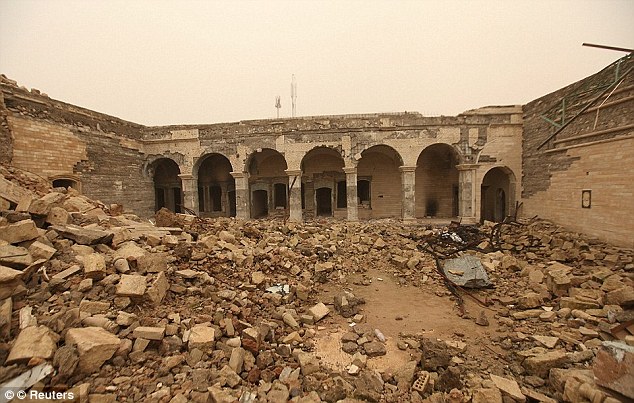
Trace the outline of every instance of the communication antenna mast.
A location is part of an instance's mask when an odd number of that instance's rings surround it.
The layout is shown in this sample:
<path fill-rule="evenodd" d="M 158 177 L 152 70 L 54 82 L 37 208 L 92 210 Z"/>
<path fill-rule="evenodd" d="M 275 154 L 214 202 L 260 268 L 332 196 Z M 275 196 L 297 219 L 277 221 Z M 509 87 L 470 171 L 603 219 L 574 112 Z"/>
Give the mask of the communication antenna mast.
<path fill-rule="evenodd" d="M 279 114 L 281 106 L 281 99 L 279 95 L 277 97 L 276 95 L 276 100 L 275 107 L 277 110 L 277 117 L 279 120 Z"/>
<path fill-rule="evenodd" d="M 296 109 L 297 89 L 297 85 L 294 73 L 292 76 L 291 89 L 292 112 L 292 117 L 296 117 Z"/>

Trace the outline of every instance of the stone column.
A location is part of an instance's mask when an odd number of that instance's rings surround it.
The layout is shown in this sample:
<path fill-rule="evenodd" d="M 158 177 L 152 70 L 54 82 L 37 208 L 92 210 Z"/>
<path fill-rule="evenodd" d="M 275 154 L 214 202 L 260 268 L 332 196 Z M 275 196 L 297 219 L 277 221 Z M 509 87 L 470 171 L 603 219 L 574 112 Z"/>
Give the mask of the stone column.
<path fill-rule="evenodd" d="M 193 211 L 197 215 L 199 215 L 198 196 L 198 181 L 196 176 L 189 174 L 180 174 L 179 177 L 181 180 L 182 188 L 183 206 L 188 209 Z M 182 213 L 187 213 L 184 209 Z M 179 203 L 181 201 L 174 201 Z"/>
<path fill-rule="evenodd" d="M 477 183 L 476 178 L 476 170 L 479 166 L 476 164 L 463 164 L 455 166 L 459 172 L 459 213 L 462 223 L 466 223 L 469 224 L 477 222 L 476 205 L 476 187 Z"/>
<path fill-rule="evenodd" d="M 405 221 L 415 220 L 415 176 L 416 166 L 401 166 L 400 169 L 402 176 L 401 180 L 402 182 L 402 219 Z"/>
<path fill-rule="evenodd" d="M 249 188 L 248 179 L 248 173 L 244 172 L 231 172 L 231 174 L 235 180 L 236 206 L 236 218 L 245 220 L 250 218 Z"/>
<path fill-rule="evenodd" d="M 347 209 L 347 221 L 358 221 L 358 209 L 357 186 L 357 167 L 346 167 L 342 169 L 346 175 L 346 191 L 347 199 L 346 197 Z"/>
<path fill-rule="evenodd" d="M 289 221 L 296 222 L 302 222 L 301 188 L 301 170 L 285 170 L 288 177 L 289 195 L 288 199 L 289 201 Z"/>

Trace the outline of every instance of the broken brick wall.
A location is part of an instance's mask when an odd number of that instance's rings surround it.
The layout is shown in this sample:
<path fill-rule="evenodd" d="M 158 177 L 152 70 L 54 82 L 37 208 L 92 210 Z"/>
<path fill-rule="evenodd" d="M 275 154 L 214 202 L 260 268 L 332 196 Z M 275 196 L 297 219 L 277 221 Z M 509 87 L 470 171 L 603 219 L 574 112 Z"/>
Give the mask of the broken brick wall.
<path fill-rule="evenodd" d="M 7 119 L 8 113 L 5 106 L 3 93 L 0 90 L 0 163 L 9 163 L 11 159 L 13 152 L 12 141 Z"/>
<path fill-rule="evenodd" d="M 624 73 L 634 65 L 634 57 L 628 56 L 598 73 L 536 100 L 524 106 L 524 117 L 522 198 L 524 202 L 524 216 L 536 215 L 573 229 L 615 244 L 632 247 L 634 242 L 631 236 L 634 220 L 632 213 L 634 190 L 634 79 L 634 73 L 630 73 L 620 82 Z M 555 131 L 561 123 L 565 123 L 571 121 L 558 135 L 539 148 Z M 582 191 L 589 191 L 589 207 L 582 207 Z M 570 121 L 584 106 L 590 104 L 589 108 L 575 119 Z"/>
<path fill-rule="evenodd" d="M 144 155 L 141 151 L 140 134 L 142 126 L 54 100 L 36 90 L 29 90 L 19 87 L 8 80 L 3 80 L 1 88 L 5 106 L 7 130 L 11 145 L 9 162 L 13 165 L 39 175 L 51 183 L 56 179 L 67 179 L 76 182 L 78 189 L 87 196 L 107 204 L 120 202 L 127 209 L 143 215 L 152 214 L 154 205 L 153 181 L 144 174 Z"/>

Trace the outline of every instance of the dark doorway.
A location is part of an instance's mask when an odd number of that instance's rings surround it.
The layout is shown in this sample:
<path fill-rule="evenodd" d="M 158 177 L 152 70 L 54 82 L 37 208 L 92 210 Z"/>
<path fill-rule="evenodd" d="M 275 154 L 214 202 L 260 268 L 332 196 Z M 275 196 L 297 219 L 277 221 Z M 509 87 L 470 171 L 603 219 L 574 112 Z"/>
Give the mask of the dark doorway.
<path fill-rule="evenodd" d="M 231 217 L 235 217 L 236 215 L 236 194 L 235 190 L 231 190 L 226 193 L 228 193 L 229 205 L 229 216 Z"/>
<path fill-rule="evenodd" d="M 69 179 L 57 179 L 52 182 L 52 186 L 55 187 L 73 188 L 77 189 L 77 182 L 73 180 Z"/>
<path fill-rule="evenodd" d="M 257 190 L 253 192 L 252 210 L 252 214 L 253 218 L 260 218 L 268 216 L 268 192 L 265 190 Z"/>
<path fill-rule="evenodd" d="M 481 220 L 486 220 L 500 222 L 513 213 L 510 209 L 514 206 L 515 177 L 511 170 L 505 167 L 496 167 L 489 170 L 484 177 L 481 186 Z"/>
<path fill-rule="evenodd" d="M 162 208 L 166 206 L 164 189 L 160 188 L 155 188 L 155 192 L 156 208 L 157 211 Z"/>
<path fill-rule="evenodd" d="M 181 189 L 176 187 L 172 189 L 173 194 L 173 198 L 175 205 L 175 213 L 182 213 L 182 208 Z"/>
<path fill-rule="evenodd" d="M 220 186 L 214 185 L 210 187 L 211 210 L 215 212 L 223 211 L 222 210 L 222 189 Z"/>
<path fill-rule="evenodd" d="M 316 195 L 316 211 L 318 216 L 332 216 L 332 189 L 324 187 L 322 188 L 318 188 L 315 193 Z"/>
<path fill-rule="evenodd" d="M 281 207 L 286 209 L 287 205 L 287 185 L 282 183 L 276 183 L 274 186 L 274 204 L 275 208 Z"/>
<path fill-rule="evenodd" d="M 347 207 L 347 186 L 346 181 L 340 181 L 338 182 L 337 183 L 337 208 L 342 209 Z"/>

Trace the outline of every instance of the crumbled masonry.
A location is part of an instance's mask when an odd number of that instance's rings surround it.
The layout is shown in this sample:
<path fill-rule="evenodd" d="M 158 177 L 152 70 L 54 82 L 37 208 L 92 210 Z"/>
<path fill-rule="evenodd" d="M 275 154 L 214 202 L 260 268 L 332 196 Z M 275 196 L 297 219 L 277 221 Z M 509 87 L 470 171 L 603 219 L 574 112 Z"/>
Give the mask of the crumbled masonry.
<path fill-rule="evenodd" d="M 159 210 L 155 225 L 123 211 L 121 207 L 90 200 L 70 188 L 50 188 L 28 173 L 0 165 L 0 180 L 9 181 L 26 200 L 0 212 L 0 386 L 35 368 L 42 377 L 31 390 L 69 391 L 94 401 L 183 402 L 519 402 L 617 402 L 632 398 L 634 326 L 634 251 L 594 241 L 536 218 L 503 225 L 433 227 L 388 219 L 354 223 L 332 219 L 299 223 L 222 218 L 206 219 Z M 452 312 L 453 330 L 440 336 L 429 328 L 415 332 L 393 331 L 393 323 L 406 325 L 413 317 L 398 313 L 376 321 L 372 311 L 377 308 L 367 297 L 384 282 L 437 299 Z M 490 287 L 466 289 L 445 277 L 435 261 L 467 256 L 480 262 L 490 281 Z M 417 315 L 430 315 L 431 306 L 416 306 Z M 338 363 L 327 362 L 329 355 L 342 357 Z M 54 371 L 40 371 L 50 364 Z M 454 277 L 463 269 L 452 268 Z M 455 232 L 460 239 L 445 236 Z"/>

